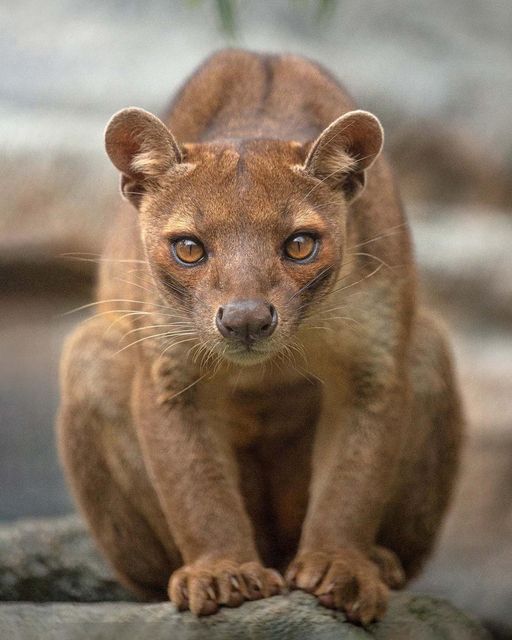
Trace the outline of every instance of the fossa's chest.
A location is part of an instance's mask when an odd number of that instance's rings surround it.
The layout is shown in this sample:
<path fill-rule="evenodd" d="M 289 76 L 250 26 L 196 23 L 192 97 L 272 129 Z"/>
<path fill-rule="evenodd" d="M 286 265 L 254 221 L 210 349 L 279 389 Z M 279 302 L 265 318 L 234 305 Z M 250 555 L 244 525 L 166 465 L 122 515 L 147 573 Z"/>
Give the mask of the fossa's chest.
<path fill-rule="evenodd" d="M 228 437 L 235 446 L 245 446 L 277 438 L 281 439 L 308 428 L 313 429 L 319 415 L 321 399 L 321 387 L 316 381 L 302 380 L 291 384 L 268 386 L 259 389 L 246 389 L 234 390 L 223 398 L 223 410 Z"/>

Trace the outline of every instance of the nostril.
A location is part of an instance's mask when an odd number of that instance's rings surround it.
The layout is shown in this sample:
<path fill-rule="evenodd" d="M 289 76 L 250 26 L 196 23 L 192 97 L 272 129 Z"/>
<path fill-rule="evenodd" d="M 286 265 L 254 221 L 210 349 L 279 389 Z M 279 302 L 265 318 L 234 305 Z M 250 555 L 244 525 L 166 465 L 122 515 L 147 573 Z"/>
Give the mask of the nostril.
<path fill-rule="evenodd" d="M 231 336 L 233 331 L 231 327 L 229 327 L 225 324 L 224 311 L 223 307 L 219 307 L 216 316 L 215 320 L 217 328 L 221 334 L 225 337 Z"/>
<path fill-rule="evenodd" d="M 265 323 L 260 326 L 259 331 L 260 335 L 268 337 L 273 333 L 277 324 L 277 311 L 273 305 L 269 304 L 268 309 L 268 314 L 270 317 L 270 322 L 268 322 L 268 315 L 265 321 Z"/>

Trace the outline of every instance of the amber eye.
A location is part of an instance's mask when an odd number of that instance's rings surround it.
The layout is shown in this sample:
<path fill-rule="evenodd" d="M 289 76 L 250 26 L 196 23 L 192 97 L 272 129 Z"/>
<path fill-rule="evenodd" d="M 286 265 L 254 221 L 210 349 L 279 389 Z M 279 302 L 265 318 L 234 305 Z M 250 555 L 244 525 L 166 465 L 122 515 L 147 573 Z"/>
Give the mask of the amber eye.
<path fill-rule="evenodd" d="M 196 264 L 204 258 L 206 254 L 204 247 L 198 240 L 191 238 L 182 238 L 173 242 L 172 247 L 174 254 L 178 261 L 187 265 Z"/>
<path fill-rule="evenodd" d="M 301 261 L 305 260 L 313 255 L 317 247 L 318 243 L 314 237 L 308 234 L 299 234 L 292 236 L 285 242 L 284 249 L 285 255 L 289 258 L 296 261 Z"/>

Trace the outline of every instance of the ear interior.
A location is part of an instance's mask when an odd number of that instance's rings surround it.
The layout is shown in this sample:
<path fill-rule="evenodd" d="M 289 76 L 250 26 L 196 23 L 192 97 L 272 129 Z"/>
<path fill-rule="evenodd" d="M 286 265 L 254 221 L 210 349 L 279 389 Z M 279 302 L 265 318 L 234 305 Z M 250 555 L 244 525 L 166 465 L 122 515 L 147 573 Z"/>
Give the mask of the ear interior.
<path fill-rule="evenodd" d="M 347 199 L 352 200 L 359 195 L 365 185 L 365 172 L 374 162 L 382 150 L 384 136 L 382 127 L 378 119 L 371 113 L 359 110 L 346 113 L 327 127 L 312 145 L 305 163 L 304 169 L 333 188 L 342 188 Z"/>
<path fill-rule="evenodd" d="M 182 161 L 182 154 L 178 145 L 170 132 L 161 120 L 149 112 L 136 108 L 128 108 L 120 111 L 112 117 L 106 128 L 105 135 L 105 145 L 107 153 L 113 164 L 121 173 L 121 190 L 124 196 L 136 204 L 144 192 L 147 180 L 156 179 L 168 171 L 174 165 Z"/>

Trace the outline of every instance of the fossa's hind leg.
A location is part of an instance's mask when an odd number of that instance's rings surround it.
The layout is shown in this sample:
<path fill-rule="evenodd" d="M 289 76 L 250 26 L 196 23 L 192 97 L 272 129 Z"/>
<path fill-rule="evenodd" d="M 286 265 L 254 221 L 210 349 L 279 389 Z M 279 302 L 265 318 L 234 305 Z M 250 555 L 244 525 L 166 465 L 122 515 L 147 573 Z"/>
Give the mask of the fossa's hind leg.
<path fill-rule="evenodd" d="M 416 575 L 431 552 L 444 515 L 450 500 L 457 471 L 462 437 L 463 418 L 448 349 L 442 333 L 433 320 L 427 317 L 419 317 L 417 324 L 411 359 L 414 405 L 411 430 L 403 451 L 403 465 L 396 494 L 387 512 L 379 534 L 379 543 L 392 550 L 400 557 L 408 580 Z"/>
<path fill-rule="evenodd" d="M 119 352 L 119 339 L 126 330 L 119 324 L 112 326 L 113 317 L 107 319 L 99 317 L 80 326 L 67 343 L 62 366 L 62 401 L 58 423 L 58 434 L 60 454 L 75 497 L 99 546 L 112 565 L 120 582 L 144 598 L 165 599 L 168 579 L 172 571 L 179 563 L 171 537 L 160 514 L 156 497 L 148 479 L 139 454 L 129 412 L 130 360 L 128 352 Z"/>

